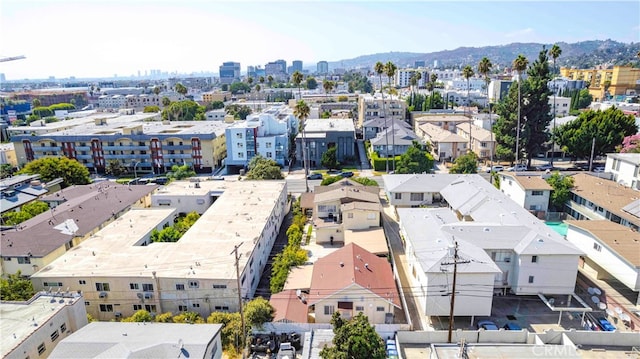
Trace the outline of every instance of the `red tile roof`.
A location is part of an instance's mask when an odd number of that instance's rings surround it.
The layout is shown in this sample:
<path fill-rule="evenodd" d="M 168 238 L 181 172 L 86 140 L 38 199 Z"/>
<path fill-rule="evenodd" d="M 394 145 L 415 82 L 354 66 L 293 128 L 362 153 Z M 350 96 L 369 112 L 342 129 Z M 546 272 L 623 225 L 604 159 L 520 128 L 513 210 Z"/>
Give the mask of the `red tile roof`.
<path fill-rule="evenodd" d="M 351 243 L 325 257 L 318 259 L 314 264 L 309 300 L 310 306 L 327 297 L 354 284 L 370 291 L 374 295 L 386 300 L 400 308 L 400 300 L 390 264 L 385 258 L 378 257 L 355 244 Z"/>
<path fill-rule="evenodd" d="M 296 323 L 306 323 L 307 319 L 308 307 L 297 297 L 296 290 L 286 290 L 272 295 L 270 299 L 270 303 L 275 310 L 273 322 L 284 321 L 288 321 Z"/>

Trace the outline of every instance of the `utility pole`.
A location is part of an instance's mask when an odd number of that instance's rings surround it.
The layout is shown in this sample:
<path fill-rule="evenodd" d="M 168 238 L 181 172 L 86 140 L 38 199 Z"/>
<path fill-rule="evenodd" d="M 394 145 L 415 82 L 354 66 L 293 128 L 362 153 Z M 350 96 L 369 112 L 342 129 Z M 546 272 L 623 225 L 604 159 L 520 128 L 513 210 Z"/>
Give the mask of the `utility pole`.
<path fill-rule="evenodd" d="M 243 244 L 241 243 L 234 246 L 234 250 L 229 254 L 234 254 L 235 258 L 236 276 L 238 292 L 238 298 L 239 310 L 241 318 L 242 334 L 242 341 L 244 342 L 246 335 L 245 323 L 243 310 L 242 295 L 240 284 L 239 260 L 241 256 L 238 252 L 238 248 Z M 244 344 L 241 352 L 243 353 L 242 357 L 244 358 Z"/>
<path fill-rule="evenodd" d="M 596 138 L 594 137 L 592 141 L 591 152 L 589 162 L 589 172 L 593 171 L 592 170 L 593 162 L 594 153 Z"/>
<path fill-rule="evenodd" d="M 450 304 L 449 324 L 448 331 L 448 343 L 452 343 L 452 334 L 454 319 L 455 296 L 456 292 L 457 266 L 457 264 L 461 264 L 470 263 L 470 260 L 459 260 L 458 253 L 458 243 L 454 240 L 453 250 L 454 250 L 453 258 L 453 262 L 444 262 L 440 265 L 446 266 L 453 265 L 453 280 L 451 297 Z"/>

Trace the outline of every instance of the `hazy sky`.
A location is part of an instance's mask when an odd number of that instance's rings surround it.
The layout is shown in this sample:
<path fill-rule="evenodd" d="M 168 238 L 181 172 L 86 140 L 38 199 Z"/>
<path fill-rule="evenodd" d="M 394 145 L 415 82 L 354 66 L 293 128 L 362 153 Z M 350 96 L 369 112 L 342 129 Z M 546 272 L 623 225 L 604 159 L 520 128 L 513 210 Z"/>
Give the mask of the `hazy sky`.
<path fill-rule="evenodd" d="M 465 1 L 299 1 L 134 0 L 81 0 L 73 1 L 51 0 L 0 0 L 0 57 L 25 55 L 28 59 L 0 63 L 0 72 L 5 73 L 8 80 L 30 78 L 63 77 L 127 76 L 151 69 L 182 72 L 217 71 L 222 61 L 238 61 L 245 72 L 247 65 L 261 65 L 282 58 L 289 64 L 296 59 L 303 60 L 305 67 L 320 60 L 334 61 L 373 53 L 394 51 L 431 52 L 466 46 L 473 47 L 521 42 L 572 42 L 608 38 L 624 42 L 640 42 L 640 2 L 636 0 L 614 2 L 602 1 Z"/>

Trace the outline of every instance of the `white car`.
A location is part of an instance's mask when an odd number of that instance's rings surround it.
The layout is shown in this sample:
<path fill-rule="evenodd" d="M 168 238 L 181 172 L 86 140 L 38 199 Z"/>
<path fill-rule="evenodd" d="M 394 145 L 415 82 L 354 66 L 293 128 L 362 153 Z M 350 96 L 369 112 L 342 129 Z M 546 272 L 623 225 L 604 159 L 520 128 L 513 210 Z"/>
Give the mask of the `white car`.
<path fill-rule="evenodd" d="M 513 172 L 527 171 L 528 169 L 526 165 L 524 165 L 520 164 L 522 165 L 517 165 L 512 167 L 508 167 L 506 171 Z"/>
<path fill-rule="evenodd" d="M 488 173 L 493 172 L 500 172 L 504 170 L 504 166 L 499 165 L 495 165 L 485 171 Z"/>

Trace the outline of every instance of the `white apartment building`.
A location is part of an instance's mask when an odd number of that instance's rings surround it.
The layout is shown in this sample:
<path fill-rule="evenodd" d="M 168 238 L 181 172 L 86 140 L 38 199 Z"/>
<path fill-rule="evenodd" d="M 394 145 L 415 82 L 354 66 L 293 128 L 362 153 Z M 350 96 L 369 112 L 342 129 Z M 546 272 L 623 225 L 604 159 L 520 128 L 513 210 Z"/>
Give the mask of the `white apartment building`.
<path fill-rule="evenodd" d="M 470 91 L 484 91 L 484 87 L 487 85 L 483 78 L 471 77 L 468 84 L 466 79 L 462 78 L 455 78 L 447 81 L 443 81 L 445 85 L 445 89 L 450 90 L 460 90 L 467 91 L 467 84 Z"/>
<path fill-rule="evenodd" d="M 612 179 L 619 184 L 633 189 L 640 190 L 640 153 L 609 153 L 605 163 L 605 172 L 612 174 Z"/>
<path fill-rule="evenodd" d="M 98 100 L 98 107 L 104 109 L 114 109 L 129 108 L 139 110 L 141 111 L 145 106 L 154 106 L 163 107 L 162 100 L 165 97 L 169 98 L 172 102 L 185 100 L 184 96 L 175 92 L 170 92 L 166 93 L 162 93 L 157 95 L 153 94 L 131 94 L 125 95 L 121 94 L 109 95 L 101 95 Z"/>
<path fill-rule="evenodd" d="M 405 120 L 406 110 L 406 102 L 399 97 L 386 94 L 384 96 L 384 104 L 383 101 L 383 97 L 379 92 L 374 95 L 368 94 L 363 94 L 358 97 L 358 116 L 357 127 L 362 128 L 364 122 L 377 118 L 384 118 L 401 120 Z"/>
<path fill-rule="evenodd" d="M 152 201 L 158 208 L 131 210 L 102 229 L 67 253 L 32 275 L 32 281 L 36 289 L 63 288 L 83 292 L 87 312 L 99 320 L 109 320 L 129 316 L 142 308 L 153 313 L 195 311 L 206 317 L 213 311 L 238 311 L 236 264 L 234 251 L 237 247 L 240 289 L 243 299 L 253 297 L 284 217 L 287 198 L 286 182 L 282 181 L 212 181 L 199 182 L 177 181 L 165 186 Z M 209 197 L 216 200 L 176 243 L 164 242 L 149 243 L 153 229 L 161 230 L 167 224 L 172 223 L 179 211 L 199 211 L 200 202 Z M 180 207 L 185 202 L 192 205 Z"/>
<path fill-rule="evenodd" d="M 521 173 L 520 175 L 501 172 L 499 173 L 500 181 L 500 190 L 508 197 L 524 208 L 535 214 L 539 214 L 543 215 L 547 212 L 549 203 L 550 195 L 552 188 L 541 176 L 534 176 Z"/>
<path fill-rule="evenodd" d="M 548 100 L 550 107 L 550 114 L 553 115 L 554 113 L 554 102 L 555 104 L 555 113 L 556 117 L 561 117 L 568 116 L 570 112 L 571 97 L 566 97 L 556 96 L 554 100 L 554 96 L 549 96 Z"/>
<path fill-rule="evenodd" d="M 59 342 L 87 324 L 87 317 L 83 298 L 79 293 L 66 291 L 58 287 L 56 292 L 40 292 L 26 302 L 0 302 L 0 334 L 0 353 L 4 359 L 44 358 L 48 357 Z"/>
<path fill-rule="evenodd" d="M 462 77 L 462 73 L 460 70 L 456 69 L 446 69 L 442 70 L 438 69 L 434 69 L 430 72 L 437 75 L 437 80 L 438 82 L 442 82 Z"/>
<path fill-rule="evenodd" d="M 429 81 L 429 71 L 424 68 L 417 68 L 419 69 L 412 68 L 398 69 L 395 78 L 395 85 L 399 87 L 403 88 L 411 86 L 411 79 L 418 71 L 422 77 L 418 80 L 417 85 L 419 87 L 425 87 L 427 82 Z"/>

